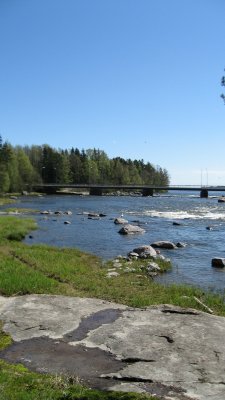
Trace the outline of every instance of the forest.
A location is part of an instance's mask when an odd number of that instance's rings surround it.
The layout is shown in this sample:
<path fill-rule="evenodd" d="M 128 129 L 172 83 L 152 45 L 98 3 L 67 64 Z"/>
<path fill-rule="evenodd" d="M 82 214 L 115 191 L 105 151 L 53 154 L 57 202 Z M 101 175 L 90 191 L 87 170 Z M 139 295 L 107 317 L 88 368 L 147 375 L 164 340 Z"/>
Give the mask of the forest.
<path fill-rule="evenodd" d="M 8 141 L 4 141 L 0 135 L 0 193 L 8 193 L 18 192 L 24 190 L 31 190 L 33 185 L 39 183 L 92 184 L 96 183 L 107 184 L 126 184 L 169 185 L 169 175 L 167 170 L 159 166 L 155 166 L 149 162 L 145 163 L 141 160 L 122 159 L 121 157 L 109 158 L 103 150 L 95 149 L 80 150 L 73 147 L 68 150 L 56 149 L 46 144 L 42 145 L 22 146 L 12 146 Z"/>

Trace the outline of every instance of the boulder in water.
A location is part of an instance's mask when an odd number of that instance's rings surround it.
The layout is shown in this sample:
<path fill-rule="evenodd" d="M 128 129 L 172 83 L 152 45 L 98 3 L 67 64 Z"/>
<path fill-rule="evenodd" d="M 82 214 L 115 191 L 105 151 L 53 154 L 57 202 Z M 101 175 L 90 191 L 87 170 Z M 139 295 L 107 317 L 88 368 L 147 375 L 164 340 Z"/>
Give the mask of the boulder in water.
<path fill-rule="evenodd" d="M 138 226 L 136 226 L 128 224 L 124 226 L 119 230 L 120 235 L 121 234 L 125 234 L 125 235 L 129 234 L 144 233 L 145 231 L 144 229 Z"/>
<path fill-rule="evenodd" d="M 159 242 L 155 242 L 150 245 L 154 248 L 170 249 L 176 249 L 177 247 L 173 242 L 167 241 L 157 241 Z"/>
<path fill-rule="evenodd" d="M 225 258 L 213 258 L 212 261 L 212 267 L 223 268 L 225 267 Z"/>

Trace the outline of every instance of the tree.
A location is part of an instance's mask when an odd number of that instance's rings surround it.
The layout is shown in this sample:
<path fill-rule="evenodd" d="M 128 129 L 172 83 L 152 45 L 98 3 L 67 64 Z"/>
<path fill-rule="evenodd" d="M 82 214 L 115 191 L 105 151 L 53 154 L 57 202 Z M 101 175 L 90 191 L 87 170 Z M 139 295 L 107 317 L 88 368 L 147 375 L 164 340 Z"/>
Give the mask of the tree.
<path fill-rule="evenodd" d="M 23 189 L 25 184 L 31 185 L 34 179 L 34 170 L 29 158 L 21 148 L 18 148 L 16 154 L 17 155 L 18 169 L 20 181 L 20 189 Z"/>
<path fill-rule="evenodd" d="M 4 169 L 5 170 L 0 170 L 0 193 L 4 193 L 9 191 L 10 185 L 10 181 L 8 172 Z"/>
<path fill-rule="evenodd" d="M 225 76 L 222 76 L 221 81 L 221 86 L 225 86 Z M 223 100 L 225 104 L 225 95 L 223 94 L 221 94 L 221 97 Z M 225 69 L 224 70 L 225 72 Z"/>

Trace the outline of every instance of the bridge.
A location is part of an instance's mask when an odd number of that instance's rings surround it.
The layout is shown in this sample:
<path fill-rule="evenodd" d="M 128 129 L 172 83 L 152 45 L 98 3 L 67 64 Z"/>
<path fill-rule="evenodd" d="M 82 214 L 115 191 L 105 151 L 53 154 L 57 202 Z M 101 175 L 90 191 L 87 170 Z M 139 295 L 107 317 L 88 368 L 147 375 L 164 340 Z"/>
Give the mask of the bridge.
<path fill-rule="evenodd" d="M 200 197 L 204 198 L 208 197 L 209 192 L 225 192 L 225 186 L 210 186 L 188 185 L 167 185 L 163 186 L 159 185 L 124 185 L 102 184 L 74 184 L 52 183 L 42 183 L 38 184 L 34 184 L 32 187 L 32 190 L 49 194 L 55 194 L 62 189 L 84 189 L 88 190 L 90 195 L 102 195 L 104 191 L 112 190 L 137 191 L 141 191 L 143 196 L 153 196 L 155 192 L 166 191 L 197 191 L 200 193 Z"/>

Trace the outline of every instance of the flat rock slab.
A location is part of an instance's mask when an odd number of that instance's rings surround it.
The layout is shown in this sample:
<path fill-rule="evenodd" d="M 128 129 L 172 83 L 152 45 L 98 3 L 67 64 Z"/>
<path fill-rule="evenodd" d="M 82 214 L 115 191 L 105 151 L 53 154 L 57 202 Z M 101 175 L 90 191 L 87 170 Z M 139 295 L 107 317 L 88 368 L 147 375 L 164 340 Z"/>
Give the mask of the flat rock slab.
<path fill-rule="evenodd" d="M 11 335 L 14 341 L 12 345 L 0 353 L 0 358 L 12 363 L 22 363 L 32 370 L 43 372 L 68 374 L 77 377 L 90 387 L 106 390 L 144 392 L 156 395 L 163 400 L 197 400 L 225 400 L 225 318 L 211 315 L 191 309 L 184 309 L 168 305 L 155 306 L 144 309 L 135 309 L 101 300 L 45 295 L 30 295 L 20 297 L 6 298 L 0 297 L 0 318 L 4 325 L 3 329 Z"/>

